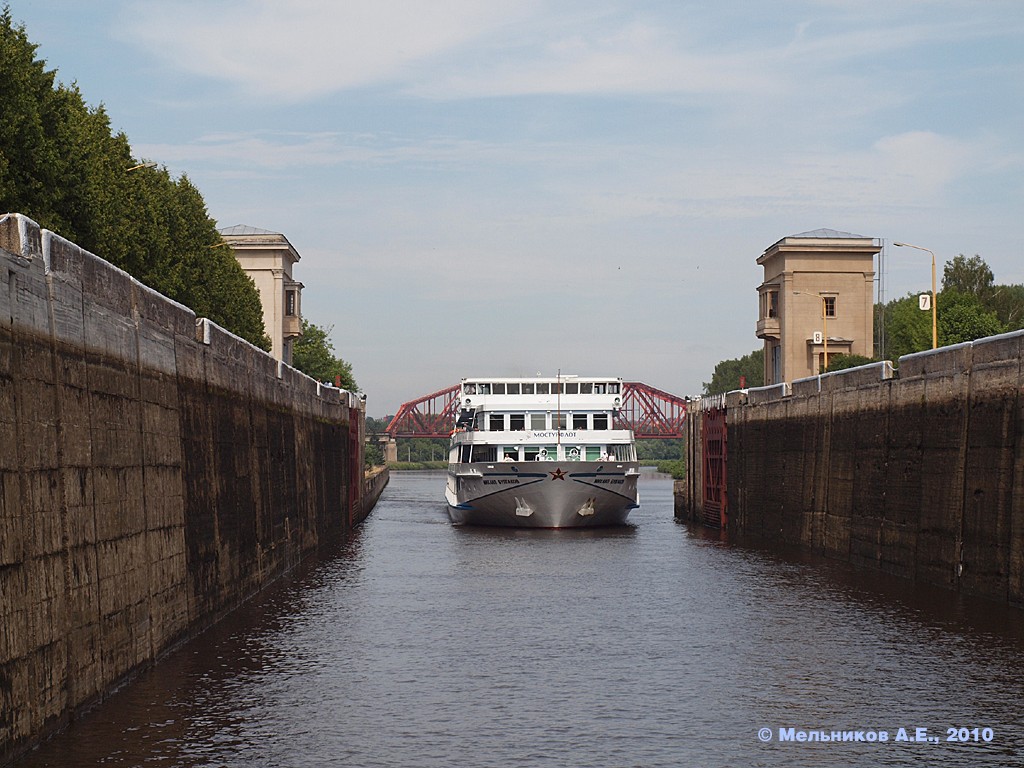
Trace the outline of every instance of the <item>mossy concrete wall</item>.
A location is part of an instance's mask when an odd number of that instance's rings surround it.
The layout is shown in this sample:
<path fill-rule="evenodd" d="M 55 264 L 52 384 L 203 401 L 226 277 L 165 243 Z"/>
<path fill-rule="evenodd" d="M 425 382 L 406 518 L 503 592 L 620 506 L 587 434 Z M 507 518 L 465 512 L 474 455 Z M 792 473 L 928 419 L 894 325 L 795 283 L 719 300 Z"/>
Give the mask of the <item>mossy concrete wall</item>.
<path fill-rule="evenodd" d="M 381 481 L 365 486 L 362 469 L 362 402 L 350 393 L 321 385 L 148 288 L 106 262 L 15 214 L 0 218 L 0 765 L 99 699 L 172 646 L 201 630 L 322 544 L 337 540 L 369 511 Z"/>
<path fill-rule="evenodd" d="M 896 377 L 881 364 L 802 380 L 786 387 L 730 393 L 726 398 L 728 433 L 728 527 L 732 533 L 803 546 L 863 566 L 1024 606 L 1024 412 L 1021 401 L 1023 333 L 1018 332 L 900 358 Z M 683 487 L 677 500 L 677 515 L 700 519 L 701 488 Z M 689 461 L 699 474 L 699 406 L 692 414 L 697 445 Z"/>

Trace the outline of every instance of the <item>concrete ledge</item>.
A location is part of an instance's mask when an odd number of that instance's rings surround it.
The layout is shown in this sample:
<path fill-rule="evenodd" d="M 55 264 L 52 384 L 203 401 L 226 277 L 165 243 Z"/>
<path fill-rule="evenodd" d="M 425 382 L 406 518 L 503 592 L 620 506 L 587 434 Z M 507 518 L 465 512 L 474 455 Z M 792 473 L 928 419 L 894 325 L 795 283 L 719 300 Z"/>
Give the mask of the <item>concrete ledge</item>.
<path fill-rule="evenodd" d="M 821 376 L 813 376 L 799 379 L 792 382 L 791 389 L 793 397 L 803 397 L 820 394 L 821 389 Z"/>
<path fill-rule="evenodd" d="M 850 368 L 795 380 L 792 385 L 793 396 L 804 396 L 815 395 L 821 392 L 832 392 L 843 391 L 877 384 L 881 381 L 889 380 L 895 377 L 894 365 L 888 360 Z"/>
<path fill-rule="evenodd" d="M 746 389 L 746 402 L 752 405 L 776 401 L 791 395 L 791 384 L 784 382 L 780 384 Z"/>
<path fill-rule="evenodd" d="M 839 371 L 825 373 L 821 377 L 821 391 L 838 391 L 874 385 L 894 377 L 894 367 L 891 361 L 882 361 Z"/>
<path fill-rule="evenodd" d="M 133 304 L 139 318 L 148 322 L 160 329 L 176 336 L 193 338 L 195 334 L 196 316 L 194 311 L 133 279 Z"/>
<path fill-rule="evenodd" d="M 976 367 L 982 365 L 1005 362 L 1019 363 L 1024 343 L 1024 332 L 1020 330 L 976 340 L 972 342 L 972 365 Z"/>
<path fill-rule="evenodd" d="M 920 376 L 929 376 L 945 374 L 965 373 L 970 370 L 971 365 L 973 341 L 903 356 L 899 358 L 899 377 L 904 380 Z"/>
<path fill-rule="evenodd" d="M 726 394 L 723 399 L 725 408 L 734 408 L 747 403 L 747 390 L 735 390 L 727 393 Z"/>
<path fill-rule="evenodd" d="M 42 257 L 41 229 L 37 223 L 24 215 L 16 213 L 0 214 L 0 247 L 9 254 L 18 258 L 27 260 L 38 259 Z"/>

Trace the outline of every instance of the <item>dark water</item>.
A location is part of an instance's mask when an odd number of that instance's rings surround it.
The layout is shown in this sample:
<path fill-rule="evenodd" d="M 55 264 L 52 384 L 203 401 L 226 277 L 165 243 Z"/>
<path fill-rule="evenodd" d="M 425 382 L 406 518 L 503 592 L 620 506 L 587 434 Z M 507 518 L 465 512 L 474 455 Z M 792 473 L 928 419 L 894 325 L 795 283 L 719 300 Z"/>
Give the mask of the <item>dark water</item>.
<path fill-rule="evenodd" d="M 397 472 L 369 521 L 336 552 L 302 569 L 190 644 L 17 765 L 26 766 L 152 765 L 157 766 L 673 766 L 1024 765 L 1024 627 L 1020 612 L 858 573 L 831 563 L 734 546 L 672 521 L 671 481 L 645 477 L 641 484 L 642 505 L 627 528 L 592 531 L 460 530 L 449 525 L 443 502 L 443 475 Z M 889 736 L 886 742 L 799 743 L 799 734 L 823 730 Z M 993 729 L 967 733 L 968 743 L 947 743 L 947 728 Z M 895 741 L 902 726 L 911 740 L 920 726 L 940 742 Z M 793 741 L 780 741 L 780 729 L 793 728 Z M 771 742 L 758 740 L 762 728 L 771 729 Z"/>

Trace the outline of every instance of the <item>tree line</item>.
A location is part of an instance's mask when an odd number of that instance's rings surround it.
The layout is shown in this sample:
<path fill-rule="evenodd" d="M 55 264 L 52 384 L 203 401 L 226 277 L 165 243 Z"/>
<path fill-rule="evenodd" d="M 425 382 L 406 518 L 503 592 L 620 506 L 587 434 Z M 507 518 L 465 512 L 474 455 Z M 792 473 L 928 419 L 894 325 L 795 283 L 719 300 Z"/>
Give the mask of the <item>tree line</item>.
<path fill-rule="evenodd" d="M 936 298 L 938 346 L 946 346 L 1024 328 L 1024 284 L 995 284 L 994 272 L 978 254 L 970 257 L 961 254 L 944 265 L 941 288 Z M 880 340 L 877 357 L 871 358 L 858 355 L 830 354 L 827 371 L 835 371 L 883 359 L 897 362 L 900 356 L 930 349 L 932 345 L 932 314 L 920 309 L 917 293 L 909 293 L 904 297 L 874 306 L 875 338 Z M 764 386 L 764 352 L 761 348 L 739 358 L 721 361 L 716 365 L 710 381 L 703 384 L 705 394 L 718 394 L 739 388 L 742 375 L 748 387 Z"/>
<path fill-rule="evenodd" d="M 267 351 L 271 346 L 263 328 L 262 308 L 257 290 L 223 242 L 199 192 L 186 176 L 173 179 L 167 170 L 133 156 L 127 135 L 112 130 L 105 108 L 87 106 L 76 84 L 64 85 L 39 57 L 23 26 L 13 23 L 9 5 L 0 12 L 0 195 L 0 211 L 23 213 L 37 223 L 125 270 L 142 282 Z"/>
<path fill-rule="evenodd" d="M 9 5 L 4 5 L 0 17 L 0 212 L 20 213 L 122 269 L 146 285 L 184 305 L 265 351 L 270 351 L 259 293 L 252 279 L 245 274 L 208 213 L 204 199 L 185 174 L 174 179 L 166 168 L 133 155 L 127 135 L 113 131 L 105 108 L 86 105 L 77 85 L 57 82 L 55 70 L 49 70 L 22 25 L 13 21 Z M 293 345 L 293 367 L 319 380 L 332 382 L 340 375 L 343 388 L 358 392 L 350 365 L 336 356 L 328 338 L 330 331 L 303 320 L 303 337 Z"/>

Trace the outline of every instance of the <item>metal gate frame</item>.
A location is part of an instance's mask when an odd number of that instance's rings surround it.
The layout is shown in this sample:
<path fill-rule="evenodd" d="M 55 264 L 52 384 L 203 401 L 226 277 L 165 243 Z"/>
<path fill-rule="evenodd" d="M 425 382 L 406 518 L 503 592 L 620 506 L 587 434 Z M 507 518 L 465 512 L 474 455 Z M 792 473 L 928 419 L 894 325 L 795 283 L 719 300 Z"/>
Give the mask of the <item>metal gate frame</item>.
<path fill-rule="evenodd" d="M 708 408 L 702 412 L 702 442 L 704 462 L 703 473 L 703 521 L 706 526 L 723 529 L 727 528 L 728 514 L 727 477 L 727 439 L 726 408 Z"/>

